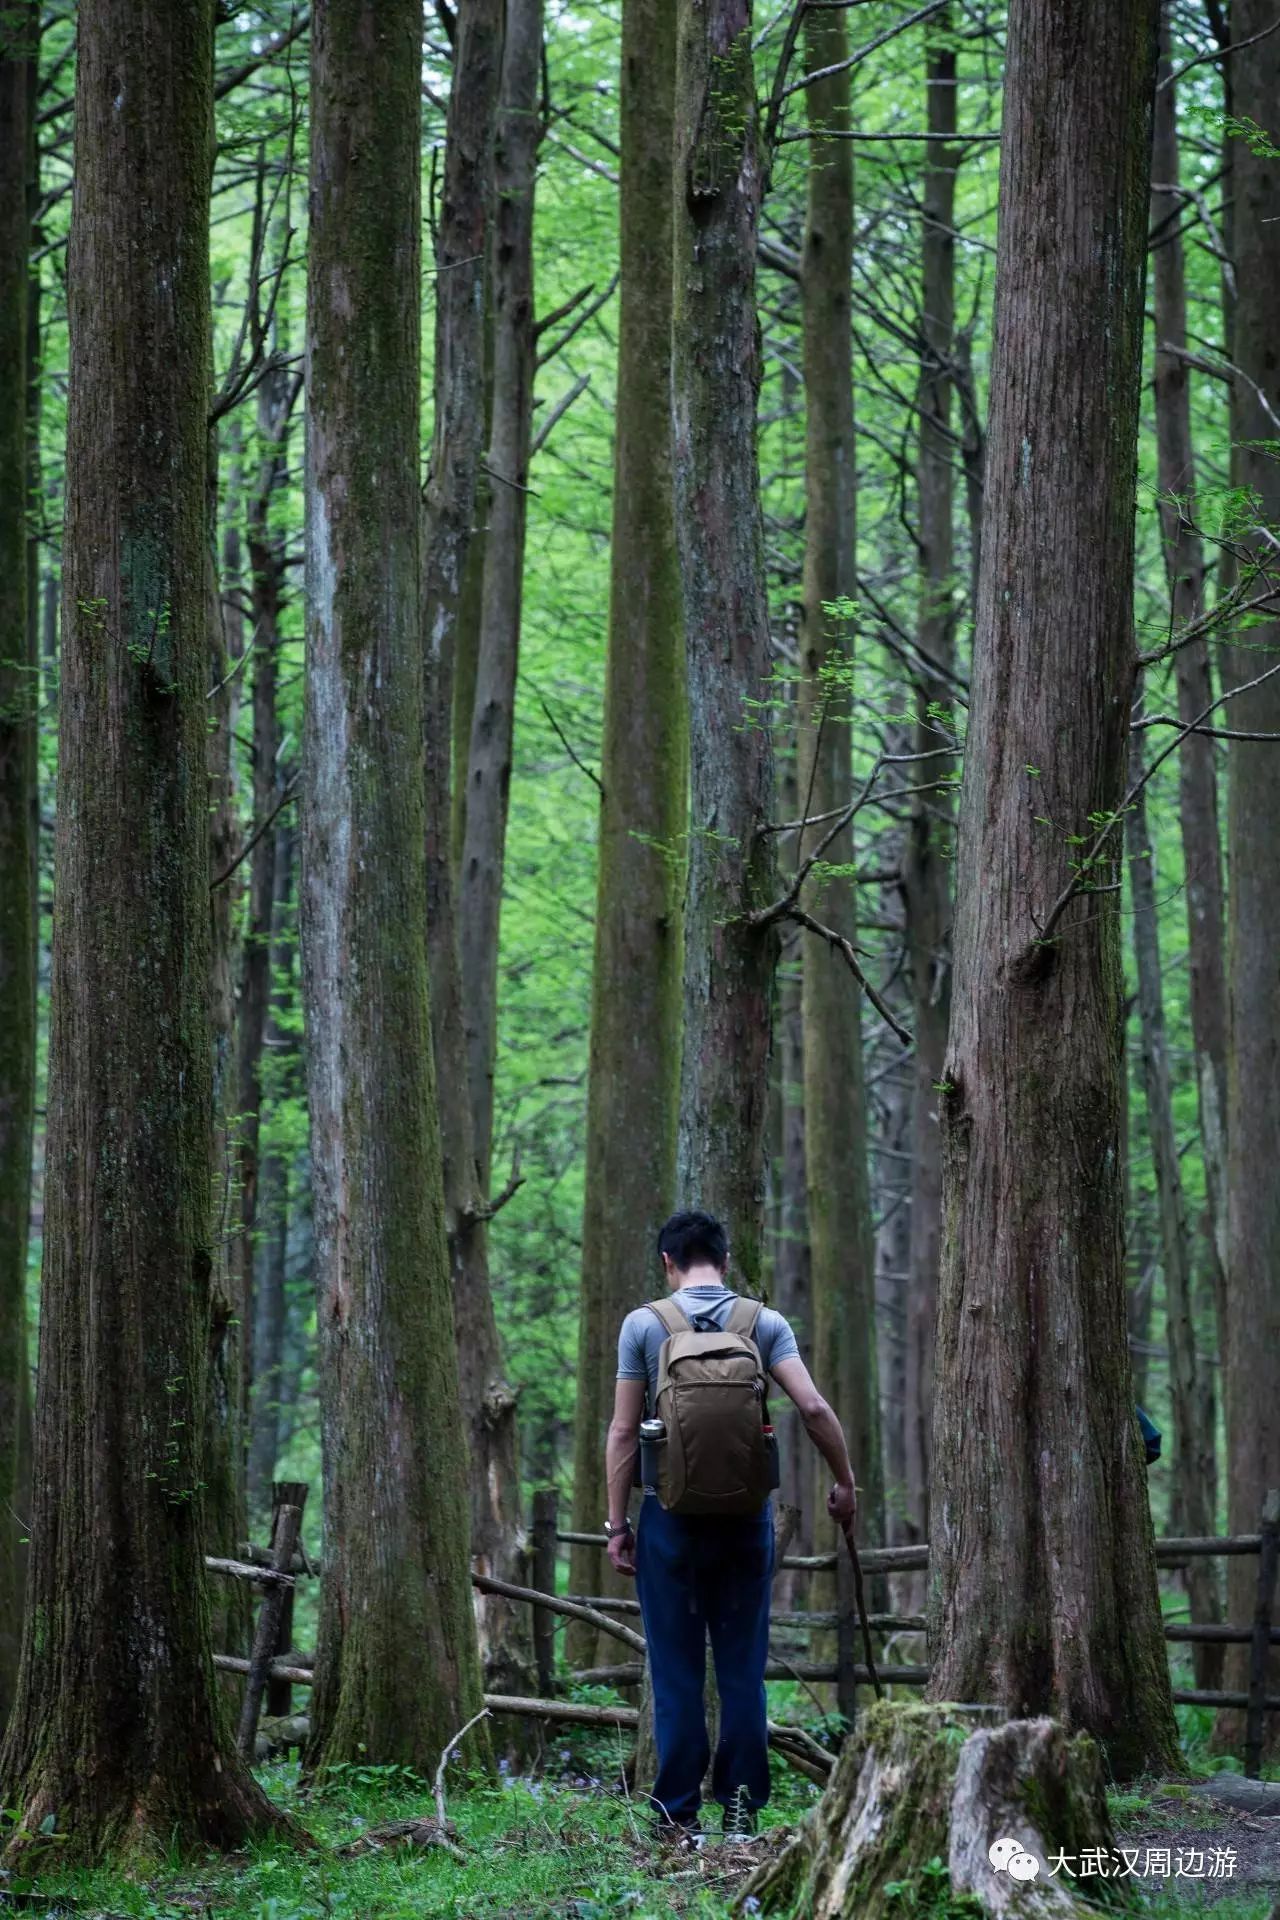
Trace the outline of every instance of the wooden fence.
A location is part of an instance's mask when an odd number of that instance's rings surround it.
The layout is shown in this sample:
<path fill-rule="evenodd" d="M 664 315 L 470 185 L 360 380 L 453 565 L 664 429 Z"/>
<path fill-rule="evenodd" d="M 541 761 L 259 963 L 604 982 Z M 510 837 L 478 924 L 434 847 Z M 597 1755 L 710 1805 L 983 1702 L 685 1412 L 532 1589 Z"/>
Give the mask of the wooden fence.
<path fill-rule="evenodd" d="M 552 1488 L 534 1495 L 529 1587 L 473 1573 L 476 1588 L 530 1604 L 539 1697 L 485 1696 L 489 1710 L 593 1725 L 635 1726 L 636 1709 L 587 1706 L 554 1698 L 558 1686 L 554 1640 L 557 1617 L 582 1620 L 628 1649 L 630 1660 L 561 1676 L 571 1682 L 637 1686 L 643 1675 L 645 1640 L 627 1621 L 641 1611 L 630 1597 L 556 1594 L 558 1547 L 569 1543 L 604 1547 L 606 1536 L 560 1529 L 557 1494 Z M 279 1482 L 274 1489 L 271 1547 L 245 1547 L 239 1560 L 207 1558 L 209 1572 L 248 1580 L 264 1588 L 250 1658 L 215 1655 L 217 1669 L 247 1676 L 238 1734 L 242 1752 L 251 1757 L 264 1698 L 271 1715 L 289 1715 L 292 1686 L 312 1684 L 312 1664 L 292 1649 L 292 1597 L 295 1580 L 320 1571 L 298 1546 L 307 1485 Z M 1266 1693 L 1270 1649 L 1280 1643 L 1274 1612 L 1280 1549 L 1280 1490 L 1267 1494 L 1257 1533 L 1223 1538 L 1164 1538 L 1156 1541 L 1157 1566 L 1173 1570 L 1198 1557 L 1258 1557 L 1254 1619 L 1250 1625 L 1166 1622 L 1165 1639 L 1172 1644 L 1215 1643 L 1250 1647 L 1248 1683 L 1245 1690 L 1174 1689 L 1175 1703 L 1245 1710 L 1245 1774 L 1259 1775 L 1267 1712 L 1280 1712 L 1280 1696 Z M 812 1683 L 870 1684 L 867 1666 L 846 1656 L 838 1660 L 789 1659 L 772 1637 L 766 1677 Z M 837 1609 L 773 1609 L 773 1628 L 808 1633 L 834 1631 L 842 1656 L 852 1645 L 857 1619 L 843 1595 Z M 860 1558 L 867 1578 L 928 1570 L 926 1544 L 863 1549 Z M 801 1771 L 820 1781 L 830 1766 L 830 1755 L 793 1728 L 770 1727 L 771 1742 Z M 833 1574 L 839 1565 L 836 1553 L 799 1555 L 785 1551 L 797 1517 L 794 1509 L 778 1508 L 778 1570 Z M 869 1612 L 867 1624 L 878 1635 L 923 1633 L 925 1622 L 920 1614 Z M 930 1678 L 927 1664 L 876 1664 L 883 1684 L 923 1688 Z"/>

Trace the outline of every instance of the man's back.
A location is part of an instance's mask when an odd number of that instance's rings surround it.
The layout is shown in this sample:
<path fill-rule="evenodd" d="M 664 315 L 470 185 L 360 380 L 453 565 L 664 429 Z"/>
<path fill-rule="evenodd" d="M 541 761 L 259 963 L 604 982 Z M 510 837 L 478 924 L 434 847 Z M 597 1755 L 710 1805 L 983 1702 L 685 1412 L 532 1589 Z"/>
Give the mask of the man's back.
<path fill-rule="evenodd" d="M 617 1378 L 646 1381 L 648 1406 L 653 1407 L 656 1395 L 659 1356 L 668 1331 L 648 1305 L 627 1314 L 620 1331 Z M 738 1294 L 718 1283 L 683 1286 L 669 1295 L 693 1322 L 701 1319 L 723 1330 Z M 799 1348 L 793 1332 L 785 1317 L 774 1309 L 763 1307 L 758 1318 L 754 1337 L 766 1375 L 780 1362 L 799 1355 Z"/>

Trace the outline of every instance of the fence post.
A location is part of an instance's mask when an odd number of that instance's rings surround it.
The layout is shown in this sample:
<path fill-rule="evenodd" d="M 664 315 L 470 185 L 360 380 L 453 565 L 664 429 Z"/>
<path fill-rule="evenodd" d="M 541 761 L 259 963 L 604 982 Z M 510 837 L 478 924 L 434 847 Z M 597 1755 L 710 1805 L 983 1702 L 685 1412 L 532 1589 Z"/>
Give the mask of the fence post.
<path fill-rule="evenodd" d="M 532 1507 L 532 1584 L 538 1591 L 555 1593 L 557 1555 L 558 1489 L 550 1487 L 534 1491 Z M 552 1698 L 555 1672 L 555 1616 L 549 1609 L 537 1606 L 533 1609 L 532 1628 L 539 1693 L 544 1698 Z"/>
<path fill-rule="evenodd" d="M 263 1696 L 276 1646 L 284 1600 L 289 1587 L 283 1580 L 269 1585 L 260 1606 L 246 1681 L 237 1738 L 240 1754 L 251 1764 L 254 1757 L 256 1734 Z M 282 1505 L 279 1510 L 271 1557 L 273 1570 L 282 1574 L 289 1574 L 299 1534 L 302 1509 L 293 1505 Z"/>
<path fill-rule="evenodd" d="M 859 1621 L 852 1564 L 847 1552 L 837 1561 L 836 1578 L 836 1629 L 837 1707 L 851 1731 L 856 1724 L 858 1708 L 855 1671 L 859 1656 Z"/>
<path fill-rule="evenodd" d="M 309 1482 L 274 1482 L 272 1489 L 272 1523 L 270 1544 L 274 1553 L 278 1542 L 281 1511 L 286 1506 L 295 1506 L 299 1513 L 299 1536 L 309 1490 Z M 273 1655 L 281 1659 L 293 1649 L 295 1588 L 290 1587 L 283 1590 L 283 1598 Z M 272 1717 L 288 1717 L 292 1711 L 292 1683 L 270 1677 L 267 1684 L 265 1699 L 265 1713 Z"/>
<path fill-rule="evenodd" d="M 1277 1567 L 1280 1562 L 1280 1490 L 1272 1489 L 1266 1494 L 1261 1515 L 1258 1577 L 1250 1656 L 1245 1747 L 1245 1775 L 1250 1778 L 1259 1778 L 1264 1741 L 1268 1665 L 1270 1661 L 1271 1622 Z"/>

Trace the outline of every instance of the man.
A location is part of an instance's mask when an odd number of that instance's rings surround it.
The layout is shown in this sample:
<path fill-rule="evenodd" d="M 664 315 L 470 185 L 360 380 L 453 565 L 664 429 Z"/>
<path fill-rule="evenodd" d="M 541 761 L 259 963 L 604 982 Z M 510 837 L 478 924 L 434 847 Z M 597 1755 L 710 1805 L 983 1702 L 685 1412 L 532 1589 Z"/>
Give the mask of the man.
<path fill-rule="evenodd" d="M 696 1846 L 700 1841 L 701 1786 L 710 1753 L 703 1701 L 706 1639 L 710 1635 L 722 1716 L 712 1779 L 712 1794 L 721 1803 L 725 1839 L 742 1840 L 755 1832 L 757 1812 L 769 1797 L 765 1671 L 774 1551 L 772 1507 L 766 1498 L 761 1512 L 743 1515 L 668 1513 L 655 1493 L 645 1490 L 636 1532 L 627 1515 L 645 1403 L 655 1410 L 660 1355 L 669 1332 L 651 1306 L 629 1313 L 621 1328 L 615 1404 L 606 1447 L 609 1559 L 618 1573 L 635 1576 L 649 1653 L 659 1765 L 654 1790 L 661 1837 Z M 856 1509 L 854 1477 L 842 1428 L 802 1362 L 793 1332 L 781 1313 L 761 1308 L 752 1335 L 763 1371 L 787 1393 L 834 1477 L 826 1508 L 836 1520 L 853 1519 Z M 729 1245 L 721 1222 L 701 1211 L 676 1213 L 661 1230 L 657 1246 L 672 1299 L 698 1327 L 726 1329 L 737 1295 L 726 1286 Z"/>

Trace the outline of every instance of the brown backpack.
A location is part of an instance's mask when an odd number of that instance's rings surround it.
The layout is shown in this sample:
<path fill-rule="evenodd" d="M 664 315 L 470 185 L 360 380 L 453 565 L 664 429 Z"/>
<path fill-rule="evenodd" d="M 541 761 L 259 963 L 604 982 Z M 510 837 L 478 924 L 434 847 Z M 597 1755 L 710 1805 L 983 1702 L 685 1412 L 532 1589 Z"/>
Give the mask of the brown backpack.
<path fill-rule="evenodd" d="M 669 1335 L 660 1349 L 655 1411 L 666 1427 L 665 1443 L 659 1449 L 658 1497 L 665 1510 L 680 1514 L 756 1515 L 764 1508 L 774 1481 L 764 1427 L 766 1379 L 754 1335 L 762 1303 L 736 1298 L 724 1328 L 699 1332 L 672 1298 L 648 1303 Z"/>

